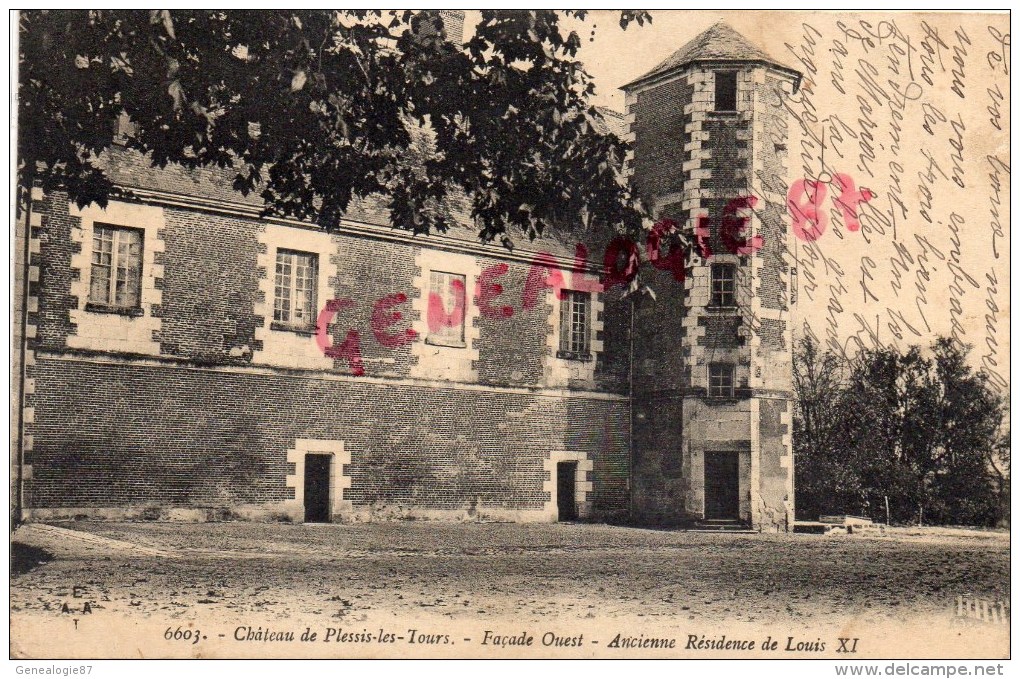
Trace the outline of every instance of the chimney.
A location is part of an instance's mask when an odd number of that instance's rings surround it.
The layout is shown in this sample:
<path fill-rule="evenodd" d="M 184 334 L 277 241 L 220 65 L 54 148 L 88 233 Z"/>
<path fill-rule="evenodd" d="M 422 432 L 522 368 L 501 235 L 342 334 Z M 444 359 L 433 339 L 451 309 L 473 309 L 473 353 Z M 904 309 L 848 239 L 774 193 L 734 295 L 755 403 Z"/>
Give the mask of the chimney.
<path fill-rule="evenodd" d="M 464 27 L 465 13 L 463 10 L 445 9 L 440 11 L 443 21 L 448 41 L 453 44 L 459 46 L 464 44 Z"/>

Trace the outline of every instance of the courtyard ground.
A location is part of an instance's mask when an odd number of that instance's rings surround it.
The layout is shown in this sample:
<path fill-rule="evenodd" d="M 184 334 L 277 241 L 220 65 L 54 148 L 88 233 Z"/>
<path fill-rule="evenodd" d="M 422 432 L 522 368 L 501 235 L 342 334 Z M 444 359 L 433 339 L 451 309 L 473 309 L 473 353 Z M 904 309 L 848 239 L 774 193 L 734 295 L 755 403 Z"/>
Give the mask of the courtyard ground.
<path fill-rule="evenodd" d="M 243 657 L 460 656 L 600 657 L 687 656 L 759 657 L 767 636 L 779 641 L 776 656 L 838 657 L 839 639 L 859 638 L 856 656 L 909 657 L 914 653 L 1007 657 L 1009 626 L 956 617 L 958 595 L 992 602 L 1009 600 L 1009 533 L 977 531 L 898 530 L 885 537 L 693 533 L 583 524 L 452 524 L 415 522 L 344 525 L 129 523 L 77 523 L 21 526 L 14 536 L 11 594 L 12 654 L 26 656 Z M 636 650 L 643 639 L 675 638 L 673 649 Z M 284 635 L 280 640 L 249 639 L 257 630 Z M 534 636 L 533 645 L 522 648 L 511 641 Z M 315 642 L 299 638 L 305 631 L 317 634 Z M 194 642 L 187 633 L 197 629 L 202 636 Z M 754 639 L 757 653 L 745 647 Z"/>

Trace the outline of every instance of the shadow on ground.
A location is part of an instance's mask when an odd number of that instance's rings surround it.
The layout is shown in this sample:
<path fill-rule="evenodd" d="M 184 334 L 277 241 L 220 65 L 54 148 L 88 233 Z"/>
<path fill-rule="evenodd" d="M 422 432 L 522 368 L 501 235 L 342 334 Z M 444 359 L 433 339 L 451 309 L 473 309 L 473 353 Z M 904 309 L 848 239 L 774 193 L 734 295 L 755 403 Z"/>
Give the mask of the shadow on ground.
<path fill-rule="evenodd" d="M 46 550 L 16 541 L 11 543 L 11 572 L 12 576 L 16 576 L 25 574 L 53 559 L 53 555 Z"/>

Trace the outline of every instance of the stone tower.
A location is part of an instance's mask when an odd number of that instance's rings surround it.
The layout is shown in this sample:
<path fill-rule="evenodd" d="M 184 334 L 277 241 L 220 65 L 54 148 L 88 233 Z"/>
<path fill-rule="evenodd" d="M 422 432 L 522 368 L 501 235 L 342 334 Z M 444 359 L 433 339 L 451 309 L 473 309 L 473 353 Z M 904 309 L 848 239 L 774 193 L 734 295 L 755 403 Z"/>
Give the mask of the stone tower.
<path fill-rule="evenodd" d="M 787 111 L 782 102 L 799 86 L 800 74 L 771 57 L 721 22 L 706 30 L 645 75 L 624 86 L 633 152 L 630 165 L 636 185 L 657 219 L 671 218 L 708 247 L 692 258 L 685 281 L 678 282 L 669 273 L 646 267 L 645 280 L 657 293 L 657 301 L 635 301 L 633 453 L 633 511 L 645 520 L 745 525 L 762 530 L 792 530 L 794 498 L 792 442 L 792 265 L 789 221 L 786 208 Z"/>

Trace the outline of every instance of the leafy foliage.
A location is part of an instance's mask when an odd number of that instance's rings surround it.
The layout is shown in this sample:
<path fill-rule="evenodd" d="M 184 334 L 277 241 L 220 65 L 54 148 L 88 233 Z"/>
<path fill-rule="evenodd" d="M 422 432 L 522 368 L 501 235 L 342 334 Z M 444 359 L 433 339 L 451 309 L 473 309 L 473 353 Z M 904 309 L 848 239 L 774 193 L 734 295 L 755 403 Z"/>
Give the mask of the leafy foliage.
<path fill-rule="evenodd" d="M 926 351 L 914 346 L 903 352 L 889 347 L 863 352 L 848 362 L 827 351 L 824 354 L 810 338 L 801 341 L 795 353 L 795 385 L 799 399 L 794 429 L 798 513 L 806 519 L 833 513 L 862 514 L 884 520 L 887 498 L 892 521 L 950 524 L 996 524 L 1008 515 L 1009 471 L 1008 433 L 1005 429 L 1005 403 L 989 385 L 985 374 L 973 372 L 966 362 L 967 349 L 943 337 Z"/>
<path fill-rule="evenodd" d="M 551 225 L 603 223 L 638 229 L 641 217 L 623 173 L 624 143 L 603 130 L 599 113 L 589 102 L 595 86 L 576 57 L 581 38 L 560 28 L 562 15 L 584 19 L 585 12 L 483 10 L 473 37 L 464 47 L 447 42 L 439 11 L 321 10 L 299 11 L 182 11 L 89 10 L 85 11 L 24 11 L 20 16 L 19 130 L 20 186 L 36 180 L 47 189 L 62 187 L 81 205 L 94 201 L 103 206 L 114 187 L 102 169 L 101 155 L 114 141 L 114 124 L 126 113 L 135 130 L 123 143 L 149 156 L 155 165 L 236 167 L 235 188 L 242 193 L 259 192 L 269 214 L 308 220 L 333 230 L 354 196 L 387 195 L 392 224 L 421 234 L 450 226 L 442 210 L 435 209 L 451 191 L 467 194 L 482 238 L 510 243 L 512 233 L 536 237 Z M 651 21 L 646 12 L 623 11 L 620 25 Z M 419 152 L 423 138 L 432 151 L 424 159 Z"/>

